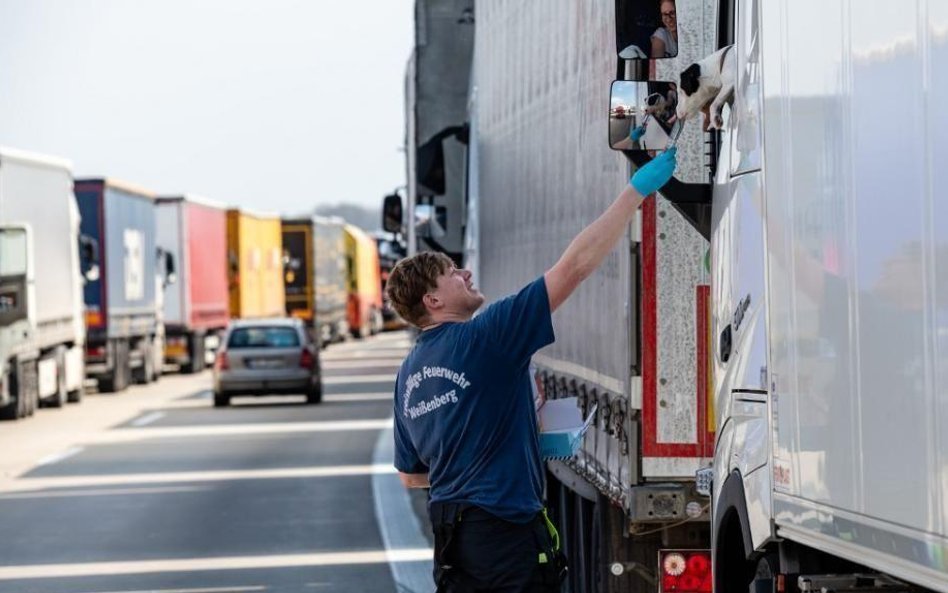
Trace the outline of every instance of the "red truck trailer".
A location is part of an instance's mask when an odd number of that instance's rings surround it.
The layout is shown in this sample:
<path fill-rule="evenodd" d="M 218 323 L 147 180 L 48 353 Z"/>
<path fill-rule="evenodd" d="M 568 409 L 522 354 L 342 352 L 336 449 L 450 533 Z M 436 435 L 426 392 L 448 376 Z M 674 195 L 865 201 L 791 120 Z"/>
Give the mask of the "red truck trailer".
<path fill-rule="evenodd" d="M 179 262 L 178 282 L 168 287 L 163 308 L 166 333 L 165 362 L 179 365 L 183 372 L 190 373 L 202 370 L 219 345 L 221 333 L 229 321 L 229 302 L 227 261 L 226 206 L 195 196 L 158 197 L 157 209 L 158 247 L 174 256 L 174 261 Z"/>

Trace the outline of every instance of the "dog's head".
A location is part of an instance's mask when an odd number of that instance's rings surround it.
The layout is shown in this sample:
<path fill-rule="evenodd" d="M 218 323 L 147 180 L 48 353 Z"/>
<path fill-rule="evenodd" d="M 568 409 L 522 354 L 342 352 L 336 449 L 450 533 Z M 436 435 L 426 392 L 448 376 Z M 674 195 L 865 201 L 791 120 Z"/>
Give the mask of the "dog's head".
<path fill-rule="evenodd" d="M 678 102 L 676 112 L 679 120 L 684 121 L 698 114 L 701 110 L 714 96 L 718 89 L 712 87 L 710 77 L 702 77 L 702 70 L 700 64 L 694 63 L 681 72 L 680 78 Z"/>
<path fill-rule="evenodd" d="M 660 114 L 666 109 L 667 103 L 666 99 L 661 93 L 653 93 L 645 98 L 645 111 L 646 113 L 654 116 Z"/>

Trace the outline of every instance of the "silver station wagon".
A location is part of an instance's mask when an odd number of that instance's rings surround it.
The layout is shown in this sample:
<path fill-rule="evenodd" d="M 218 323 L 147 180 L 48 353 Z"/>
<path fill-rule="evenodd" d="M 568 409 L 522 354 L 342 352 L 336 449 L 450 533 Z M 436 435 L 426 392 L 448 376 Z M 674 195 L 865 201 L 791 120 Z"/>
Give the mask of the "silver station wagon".
<path fill-rule="evenodd" d="M 213 368 L 214 402 L 215 408 L 229 405 L 232 396 L 241 395 L 262 396 L 284 394 L 301 394 L 306 396 L 307 403 L 315 404 L 321 402 L 322 394 L 319 349 L 311 339 L 305 327 L 299 319 L 257 319 L 235 320 L 228 326 Z"/>

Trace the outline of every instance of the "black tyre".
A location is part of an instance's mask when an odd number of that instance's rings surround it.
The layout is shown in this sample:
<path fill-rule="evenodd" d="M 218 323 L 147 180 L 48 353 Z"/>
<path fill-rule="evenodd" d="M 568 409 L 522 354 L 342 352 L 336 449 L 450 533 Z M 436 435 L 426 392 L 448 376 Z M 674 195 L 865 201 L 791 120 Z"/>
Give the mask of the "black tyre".
<path fill-rule="evenodd" d="M 84 388 L 80 386 L 79 388 L 73 391 L 68 392 L 67 397 L 67 401 L 70 403 L 79 403 L 82 401 L 84 394 Z"/>
<path fill-rule="evenodd" d="M 230 396 L 224 393 L 214 392 L 214 407 L 226 407 L 230 405 Z"/>
<path fill-rule="evenodd" d="M 15 401 L 8 405 L 0 408 L 0 420 L 14 420 L 18 418 L 17 414 L 18 408 L 18 403 Z"/>
<path fill-rule="evenodd" d="M 147 340 L 142 347 L 142 365 L 132 371 L 132 378 L 134 383 L 139 384 L 147 384 L 153 381 L 155 373 L 154 368 L 154 349 L 152 341 Z"/>
<path fill-rule="evenodd" d="M 188 348 L 189 358 L 188 362 L 181 366 L 181 372 L 187 374 L 192 374 L 200 372 L 204 370 L 206 366 L 205 357 L 205 346 L 203 334 L 190 334 L 188 337 Z"/>
<path fill-rule="evenodd" d="M 306 395 L 307 404 L 317 404 L 321 403 L 323 395 L 322 383 L 320 382 L 310 388 Z"/>
<path fill-rule="evenodd" d="M 107 393 L 114 393 L 124 391 L 128 386 L 131 373 L 129 366 L 128 343 L 123 340 L 114 342 L 114 366 L 110 373 L 98 380 L 98 388 L 100 392 Z"/>
<path fill-rule="evenodd" d="M 8 378 L 9 380 L 8 387 L 11 394 L 15 399 L 9 404 L 0 408 L 0 420 L 13 420 L 17 419 L 18 401 L 20 397 L 18 393 L 18 385 L 17 378 L 15 373 L 11 373 Z"/>

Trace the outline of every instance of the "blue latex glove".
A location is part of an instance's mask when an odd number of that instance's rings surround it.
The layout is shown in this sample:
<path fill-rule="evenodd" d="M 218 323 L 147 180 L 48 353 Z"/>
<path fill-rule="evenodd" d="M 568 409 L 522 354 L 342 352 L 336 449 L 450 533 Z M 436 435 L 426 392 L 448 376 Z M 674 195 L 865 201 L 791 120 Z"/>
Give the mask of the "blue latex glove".
<path fill-rule="evenodd" d="M 630 135 L 630 139 L 633 141 L 638 141 L 644 136 L 645 130 L 645 126 L 637 126 L 631 130 Z"/>
<path fill-rule="evenodd" d="M 673 147 L 661 153 L 645 165 L 637 170 L 630 180 L 632 186 L 641 196 L 646 196 L 655 192 L 665 185 L 672 176 L 676 166 L 676 159 L 677 147 Z"/>

